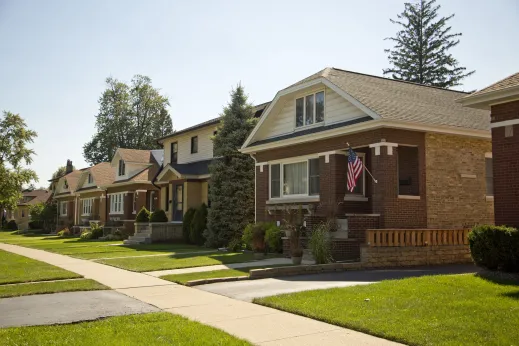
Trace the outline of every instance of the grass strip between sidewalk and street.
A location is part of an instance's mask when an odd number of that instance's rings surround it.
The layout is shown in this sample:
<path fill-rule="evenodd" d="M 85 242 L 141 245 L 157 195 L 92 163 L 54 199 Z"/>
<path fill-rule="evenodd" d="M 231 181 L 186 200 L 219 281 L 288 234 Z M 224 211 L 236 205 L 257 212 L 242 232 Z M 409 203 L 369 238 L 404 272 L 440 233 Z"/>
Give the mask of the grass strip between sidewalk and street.
<path fill-rule="evenodd" d="M 0 298 L 14 297 L 21 296 L 52 293 L 63 292 L 81 291 L 102 290 L 109 290 L 110 288 L 90 279 L 79 279 L 77 280 L 66 280 L 46 282 L 38 282 L 24 283 L 9 285 L 0 285 Z"/>
<path fill-rule="evenodd" d="M 178 346 L 203 345 L 252 345 L 248 342 L 235 337 L 225 332 L 180 316 L 161 312 L 148 314 L 111 317 L 95 321 L 61 325 L 21 327 L 0 329 L 0 339 L 3 345 L 71 345 L 78 346 L 103 345 L 107 346 L 132 345 L 174 345 Z"/>
<path fill-rule="evenodd" d="M 484 278 L 474 274 L 442 275 L 384 281 L 369 285 L 308 291 L 255 299 L 256 303 L 381 337 L 413 345 L 517 345 L 519 335 L 519 280 L 488 278 Z"/>

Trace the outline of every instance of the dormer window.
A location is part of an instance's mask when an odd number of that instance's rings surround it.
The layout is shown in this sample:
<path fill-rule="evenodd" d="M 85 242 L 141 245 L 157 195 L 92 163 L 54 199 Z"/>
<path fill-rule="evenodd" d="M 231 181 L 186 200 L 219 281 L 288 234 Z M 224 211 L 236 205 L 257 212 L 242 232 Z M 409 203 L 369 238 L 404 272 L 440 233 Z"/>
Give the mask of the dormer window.
<path fill-rule="evenodd" d="M 91 173 L 89 173 L 88 176 L 88 181 L 87 179 L 88 184 L 92 184 L 93 183 L 93 179 Z"/>
<path fill-rule="evenodd" d="M 66 180 L 64 180 L 64 184 L 63 185 L 64 189 L 68 189 L 68 184 Z"/>
<path fill-rule="evenodd" d="M 308 126 L 316 123 L 320 123 L 324 121 L 324 91 L 315 93 L 296 99 L 296 127 Z"/>
<path fill-rule="evenodd" d="M 193 136 L 195 137 L 191 137 L 191 154 L 199 153 L 198 152 L 198 136 Z"/>
<path fill-rule="evenodd" d="M 124 176 L 125 174 L 125 165 L 124 160 L 119 160 L 118 176 Z"/>
<path fill-rule="evenodd" d="M 171 144 L 171 157 L 170 162 L 173 164 L 178 162 L 178 142 L 174 142 L 172 143 Z"/>

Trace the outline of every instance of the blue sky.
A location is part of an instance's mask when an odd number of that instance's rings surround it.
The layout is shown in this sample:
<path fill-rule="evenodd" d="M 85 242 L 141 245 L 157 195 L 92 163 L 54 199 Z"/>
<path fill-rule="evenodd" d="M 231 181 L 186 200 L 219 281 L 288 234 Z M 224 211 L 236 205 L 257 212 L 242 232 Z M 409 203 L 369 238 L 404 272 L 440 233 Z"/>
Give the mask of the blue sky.
<path fill-rule="evenodd" d="M 284 0 L 236 1 L 134 1 L 124 0 L 54 1 L 0 0 L 0 109 L 20 113 L 39 135 L 33 146 L 37 154 L 32 165 L 40 177 L 38 185 L 46 185 L 53 171 L 70 158 L 77 168 L 87 167 L 82 155 L 82 147 L 94 133 L 95 117 L 106 77 L 111 76 L 129 82 L 134 74 L 151 76 L 154 85 L 170 98 L 173 124 L 177 130 L 218 116 L 228 99 L 230 89 L 241 81 L 254 104 L 271 100 L 278 90 L 327 66 L 378 75 L 389 65 L 384 50 L 392 45 L 383 39 L 394 34 L 399 29 L 388 21 L 403 10 L 403 1 L 389 0 L 288 1 Z M 476 70 L 476 74 L 466 79 L 462 90 L 479 89 L 519 70 L 519 3 L 515 0 L 439 0 L 441 14 L 457 14 L 450 22 L 454 31 L 463 33 L 460 45 L 451 51 L 463 66 Z"/>

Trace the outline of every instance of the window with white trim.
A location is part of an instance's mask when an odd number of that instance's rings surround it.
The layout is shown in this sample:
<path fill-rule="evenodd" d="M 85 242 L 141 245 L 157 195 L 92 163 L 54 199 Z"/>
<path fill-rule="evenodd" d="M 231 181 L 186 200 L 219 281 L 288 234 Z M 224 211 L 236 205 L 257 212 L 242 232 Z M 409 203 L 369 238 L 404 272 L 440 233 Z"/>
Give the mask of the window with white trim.
<path fill-rule="evenodd" d="M 301 196 L 319 196 L 319 158 L 314 158 L 295 162 L 271 164 L 270 167 L 270 198 L 294 197 Z"/>
<path fill-rule="evenodd" d="M 93 198 L 88 198 L 86 199 L 82 199 L 82 215 L 90 215 L 92 214 L 93 202 Z"/>
<path fill-rule="evenodd" d="M 93 183 L 93 179 L 91 173 L 88 174 L 88 178 L 87 182 L 88 184 L 92 184 Z"/>
<path fill-rule="evenodd" d="M 63 201 L 61 202 L 60 203 L 60 215 L 62 216 L 66 216 L 67 214 L 67 209 L 68 203 L 67 201 Z"/>
<path fill-rule="evenodd" d="M 119 160 L 118 172 L 118 176 L 124 176 L 125 174 L 125 164 L 124 160 Z"/>
<path fill-rule="evenodd" d="M 113 214 L 123 214 L 124 206 L 124 193 L 118 193 L 114 194 L 110 194 L 110 213 Z"/>
<path fill-rule="evenodd" d="M 354 192 L 351 192 L 346 189 L 346 196 L 360 196 L 364 197 L 365 195 L 365 169 L 363 168 L 357 180 L 356 185 L 353 191 Z M 358 157 L 361 161 L 364 168 L 365 158 L 365 153 L 356 152 L 356 153 Z M 345 182 L 347 181 L 347 173 L 346 171 L 346 176 L 344 176 Z M 346 187 L 346 182 L 345 185 Z"/>
<path fill-rule="evenodd" d="M 296 127 L 300 127 L 322 122 L 324 121 L 324 114 L 325 94 L 323 90 L 319 92 L 315 93 L 296 99 Z"/>
<path fill-rule="evenodd" d="M 494 196 L 494 192 L 493 179 L 494 181 L 493 172 L 493 159 L 486 156 L 485 161 L 485 167 L 486 191 L 486 195 L 489 196 Z"/>

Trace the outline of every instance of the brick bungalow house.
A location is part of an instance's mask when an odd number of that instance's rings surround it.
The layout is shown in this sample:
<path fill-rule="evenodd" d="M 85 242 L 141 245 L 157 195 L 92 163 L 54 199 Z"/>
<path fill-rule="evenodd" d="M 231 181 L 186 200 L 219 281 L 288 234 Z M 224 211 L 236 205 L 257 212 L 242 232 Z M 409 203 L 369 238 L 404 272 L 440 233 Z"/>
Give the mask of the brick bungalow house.
<path fill-rule="evenodd" d="M 507 225 L 519 227 L 519 72 L 460 99 L 461 104 L 468 107 L 490 111 L 489 117 L 492 136 L 492 149 L 491 160 L 493 160 L 493 174 L 495 223 L 499 225 Z"/>
<path fill-rule="evenodd" d="M 170 221 L 179 223 L 183 221 L 183 216 L 189 208 L 197 208 L 203 203 L 209 206 L 208 192 L 210 175 L 209 166 L 213 159 L 213 142 L 212 138 L 216 133 L 220 121 L 219 117 L 176 132 L 168 136 L 159 139 L 158 142 L 164 147 L 164 167 L 157 177 L 155 184 L 161 187 L 161 208 L 165 210 Z M 255 117 L 259 118 L 269 103 L 264 103 L 254 107 Z"/>
<path fill-rule="evenodd" d="M 493 223 L 493 194 L 486 160 L 491 154 L 489 111 L 462 107 L 456 100 L 465 95 L 461 92 L 388 79 L 334 68 L 326 68 L 278 92 L 240 151 L 252 155 L 256 162 L 256 221 L 282 221 L 285 208 L 304 210 L 306 227 L 311 229 L 314 224 L 330 217 L 337 217 L 345 232 L 335 238 L 334 259 L 341 260 L 359 258 L 360 245 L 367 242 L 366 229 L 452 229 L 469 227 L 477 223 Z M 348 144 L 356 151 L 377 182 L 363 170 L 354 193 L 347 192 L 346 185 Z"/>
<path fill-rule="evenodd" d="M 19 201 L 15 210 L 6 210 L 6 218 L 8 221 L 15 220 L 19 230 L 25 230 L 29 228 L 30 217 L 30 213 L 29 209 L 31 205 L 34 205 L 40 203 L 47 203 L 52 195 L 52 191 L 45 189 L 37 189 L 31 190 L 25 189 L 27 190 L 22 191 L 22 197 Z"/>
<path fill-rule="evenodd" d="M 53 187 L 53 198 L 57 203 L 58 215 L 57 217 L 56 230 L 59 231 L 67 227 L 72 230 L 72 227 L 78 223 L 76 197 L 75 193 L 78 185 L 78 180 L 82 173 L 82 170 L 73 170 L 72 161 L 67 160 L 66 170 L 64 176 L 49 180 Z"/>
<path fill-rule="evenodd" d="M 153 183 L 162 166 L 164 150 L 141 150 L 118 148 L 110 164 L 115 178 L 109 183 L 101 186 L 106 192 L 107 197 L 106 206 L 108 215 L 106 225 L 110 227 L 115 227 L 120 228 L 130 235 L 134 233 L 134 225 L 136 214 L 143 206 L 152 211 L 159 207 L 160 195 L 160 189 Z"/>

